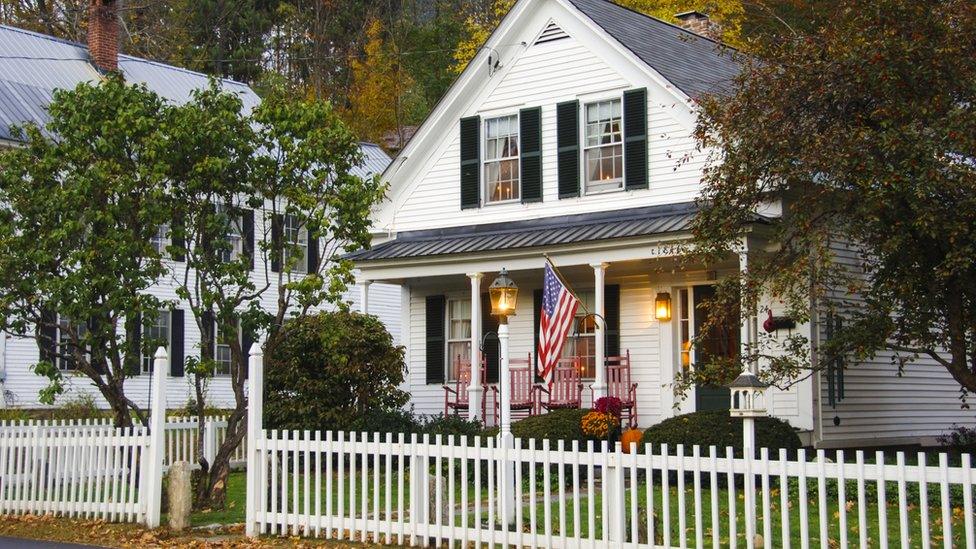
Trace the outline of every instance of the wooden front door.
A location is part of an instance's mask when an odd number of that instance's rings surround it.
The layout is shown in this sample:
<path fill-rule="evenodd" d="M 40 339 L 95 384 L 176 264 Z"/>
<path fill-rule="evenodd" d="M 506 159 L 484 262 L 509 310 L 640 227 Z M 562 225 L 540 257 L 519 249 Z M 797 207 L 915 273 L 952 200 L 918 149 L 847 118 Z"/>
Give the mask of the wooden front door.
<path fill-rule="evenodd" d="M 695 348 L 695 363 L 703 364 L 715 358 L 734 358 L 739 354 L 740 336 L 739 314 L 726 315 L 722 322 L 703 333 L 711 313 L 701 305 L 706 301 L 713 299 L 716 291 L 714 286 L 694 286 L 692 293 L 694 311 L 694 337 L 698 338 Z M 715 385 L 697 385 L 695 393 L 696 410 L 728 410 L 730 406 L 730 391 L 727 386 Z"/>

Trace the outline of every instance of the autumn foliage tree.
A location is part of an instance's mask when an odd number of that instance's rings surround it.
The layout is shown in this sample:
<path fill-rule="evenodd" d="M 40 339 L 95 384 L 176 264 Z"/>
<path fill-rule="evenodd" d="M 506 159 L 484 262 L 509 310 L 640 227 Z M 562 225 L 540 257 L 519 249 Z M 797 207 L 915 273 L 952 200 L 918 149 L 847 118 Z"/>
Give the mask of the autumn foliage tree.
<path fill-rule="evenodd" d="M 746 59 L 732 95 L 703 99 L 697 135 L 702 151 L 711 151 L 700 215 L 695 221 L 696 257 L 710 262 L 726 255 L 746 236 L 751 218 L 770 201 L 782 200 L 785 214 L 764 233 L 767 243 L 750 258 L 748 273 L 726 296 L 729 306 L 767 294 L 783 301 L 797 320 L 841 318 L 843 329 L 822 345 L 823 356 L 846 356 L 854 362 L 883 352 L 892 353 L 898 366 L 910 368 L 912 359 L 922 356 L 943 366 L 966 392 L 976 390 L 976 201 L 976 6 L 969 0 L 851 0 L 807 33 L 784 27 L 778 35 L 755 45 L 755 56 Z M 768 356 L 767 378 L 782 383 L 823 365 L 802 356 L 803 345 L 792 344 L 783 357 Z M 840 262 L 836 250 L 843 243 L 852 243 L 852 261 Z M 757 348 L 750 352 L 757 355 L 770 351 Z"/>

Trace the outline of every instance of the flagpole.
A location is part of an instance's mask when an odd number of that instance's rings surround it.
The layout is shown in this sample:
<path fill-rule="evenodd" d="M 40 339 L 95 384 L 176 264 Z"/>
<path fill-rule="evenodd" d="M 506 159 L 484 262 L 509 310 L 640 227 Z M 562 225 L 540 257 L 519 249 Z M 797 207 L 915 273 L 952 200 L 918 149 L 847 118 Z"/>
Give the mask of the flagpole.
<path fill-rule="evenodd" d="M 552 268 L 557 277 L 563 285 L 573 296 L 577 300 L 579 304 L 587 314 L 587 316 L 594 314 L 588 310 L 584 302 L 579 297 L 577 294 L 547 253 L 542 253 L 546 261 Z"/>

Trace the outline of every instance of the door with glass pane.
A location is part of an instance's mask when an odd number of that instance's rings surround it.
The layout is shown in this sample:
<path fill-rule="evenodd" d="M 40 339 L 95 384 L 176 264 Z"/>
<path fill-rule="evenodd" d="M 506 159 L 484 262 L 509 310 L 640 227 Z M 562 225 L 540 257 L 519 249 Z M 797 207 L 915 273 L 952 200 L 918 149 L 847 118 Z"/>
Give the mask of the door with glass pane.
<path fill-rule="evenodd" d="M 682 369 L 693 368 L 695 364 L 705 364 L 713 359 L 724 358 L 734 359 L 739 353 L 739 331 L 738 312 L 725 316 L 720 324 L 713 325 L 711 329 L 703 333 L 710 317 L 710 312 L 701 305 L 715 296 L 715 286 L 703 285 L 679 289 L 678 294 L 679 363 Z M 730 406 L 730 392 L 728 386 L 714 385 L 697 385 L 695 391 L 695 410 L 727 410 Z"/>

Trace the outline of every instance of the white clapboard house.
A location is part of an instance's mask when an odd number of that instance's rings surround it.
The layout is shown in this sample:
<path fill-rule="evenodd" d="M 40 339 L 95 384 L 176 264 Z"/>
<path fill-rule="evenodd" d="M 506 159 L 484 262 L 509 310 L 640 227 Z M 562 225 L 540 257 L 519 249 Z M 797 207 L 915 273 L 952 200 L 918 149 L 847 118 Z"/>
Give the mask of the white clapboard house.
<path fill-rule="evenodd" d="M 520 287 L 517 315 L 510 319 L 511 358 L 534 360 L 545 254 L 559 267 L 588 309 L 605 317 L 605 327 L 591 316 L 575 330 L 563 354 L 582 357 L 584 407 L 605 390 L 604 357 L 630 355 L 632 380 L 637 386 L 639 426 L 645 427 L 682 412 L 729 407 L 729 389 L 701 386 L 677 403 L 670 384 L 681 368 L 694 368 L 697 353 L 735 353 L 749 326 L 727 325 L 697 348 L 689 344 L 705 319 L 696 305 L 713 293 L 715 280 L 737 275 L 748 261 L 748 252 L 709 266 L 678 265 L 672 245 L 687 242 L 706 155 L 697 149 L 692 134 L 696 121 L 696 98 L 728 87 L 738 65 L 717 43 L 689 31 L 602 0 L 520 0 L 383 175 L 391 186 L 387 200 L 375 215 L 373 248 L 354 255 L 364 280 L 401 285 L 403 341 L 408 351 L 409 389 L 416 410 L 433 414 L 444 411 L 445 389 L 458 374 L 457 363 L 478 363 L 480 343 L 485 342 L 486 379 L 470 390 L 474 398 L 498 379 L 498 353 L 492 337 L 497 321 L 488 314 L 487 287 L 503 267 Z M 876 359 L 798 382 L 787 390 L 771 390 L 769 409 L 820 446 L 928 441 L 963 419 L 957 398 L 959 388 L 937 364 L 920 359 L 899 378 L 885 353 Z M 776 203 L 756 218 L 747 249 L 762 247 L 762 226 L 774 221 L 780 210 Z M 659 296 L 671 300 L 671 319 L 657 320 L 654 302 Z M 825 331 L 822 323 L 791 328 L 821 339 Z M 759 304 L 764 318 L 767 309 L 780 313 L 782 305 L 769 301 Z M 702 13 L 681 15 L 704 29 Z M 853 258 L 852 251 L 838 247 L 838 259 Z"/>
<path fill-rule="evenodd" d="M 86 46 L 15 28 L 0 26 L 0 146 L 17 146 L 8 127 L 31 122 L 43 125 L 48 117 L 46 110 L 55 89 L 71 89 L 80 83 L 97 81 L 103 74 Z M 4 334 L 0 341 L 0 407 L 39 408 L 38 393 L 47 380 L 33 373 L 29 367 L 38 362 L 41 351 L 34 339 Z M 167 341 L 171 357 L 171 373 L 175 378 L 169 385 L 168 400 L 173 407 L 185 403 L 194 393 L 192 379 L 184 374 L 184 358 L 200 353 L 200 334 L 189 307 L 178 307 L 161 313 L 155 325 L 147 328 L 153 337 Z M 128 81 L 143 84 L 167 100 L 179 103 L 189 100 L 191 91 L 208 86 L 207 75 L 143 59 L 118 54 L 111 46 L 97 50 L 97 44 L 90 44 L 92 51 L 108 52 L 109 62 L 115 61 L 120 71 Z M 400 297 L 398 288 L 378 285 L 373 288 L 372 309 L 386 324 L 394 336 L 398 338 Z M 266 234 L 262 225 L 266 217 L 261 212 L 245 212 L 239 225 L 240 249 L 256 249 L 253 238 Z M 143 374 L 126 380 L 126 395 L 140 405 L 146 405 L 150 382 L 151 357 L 143 357 Z M 234 400 L 229 376 L 218 371 L 208 389 L 208 403 L 215 406 L 229 406 Z M 388 165 L 390 158 L 376 145 L 362 144 L 365 162 L 358 174 L 365 176 L 382 172 Z M 70 364 L 58 364 L 65 371 L 68 390 L 59 400 L 64 401 L 84 392 L 98 396 L 97 391 L 86 377 L 70 375 Z M 246 109 L 258 105 L 259 98 L 247 85 L 223 79 L 224 89 L 240 94 Z M 164 277 L 152 291 L 160 298 L 176 301 L 175 286 L 170 277 Z M 317 243 L 302 232 L 290 236 L 308 246 L 307 259 L 313 263 L 318 256 Z M 217 344 L 215 356 L 229 363 L 229 348 Z M 265 295 L 269 310 L 274 310 L 276 289 L 274 285 Z M 361 291 L 350 289 L 347 299 L 357 307 Z M 184 268 L 179 261 L 171 260 L 173 269 L 180 271 Z M 159 245 L 165 248 L 167 235 L 161 231 Z M 263 281 L 263 268 L 254 272 Z"/>

